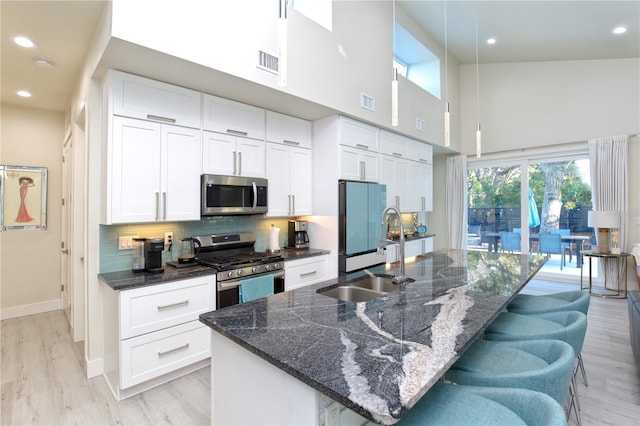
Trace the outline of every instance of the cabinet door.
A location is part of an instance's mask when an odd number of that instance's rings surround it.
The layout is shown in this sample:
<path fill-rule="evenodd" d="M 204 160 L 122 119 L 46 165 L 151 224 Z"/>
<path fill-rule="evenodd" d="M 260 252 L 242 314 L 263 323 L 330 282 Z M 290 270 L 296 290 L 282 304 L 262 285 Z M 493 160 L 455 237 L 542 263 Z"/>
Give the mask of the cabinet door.
<path fill-rule="evenodd" d="M 433 177 L 432 176 L 432 165 L 419 162 L 411 162 L 410 169 L 410 178 L 409 197 L 416 206 L 416 210 L 412 211 L 432 211 L 433 207 L 432 196 Z"/>
<path fill-rule="evenodd" d="M 398 208 L 403 212 L 415 211 L 412 207 L 408 196 L 409 192 L 410 177 L 409 174 L 410 172 L 409 161 L 401 159 L 396 159 L 394 169 L 394 181 L 399 203 Z"/>
<path fill-rule="evenodd" d="M 405 137 L 389 132 L 382 130 L 380 132 L 380 153 L 402 158 L 408 159 L 408 153 L 409 139 Z"/>
<path fill-rule="evenodd" d="M 360 153 L 360 162 L 364 164 L 364 180 L 368 182 L 379 182 L 379 154 L 377 153 L 362 150 Z"/>
<path fill-rule="evenodd" d="M 432 146 L 425 143 L 414 140 L 409 140 L 408 147 L 409 154 L 408 157 L 409 159 L 417 161 L 428 164 L 432 164 L 433 150 Z"/>
<path fill-rule="evenodd" d="M 236 159 L 237 155 L 236 148 L 236 137 L 222 134 L 203 131 L 202 152 L 202 173 L 207 174 L 232 175 L 236 174 Z"/>
<path fill-rule="evenodd" d="M 405 258 L 414 257 L 419 255 L 423 253 L 423 245 L 422 240 L 413 240 L 411 241 L 407 241 L 405 244 Z"/>
<path fill-rule="evenodd" d="M 165 83 L 117 71 L 111 71 L 111 100 L 113 107 L 113 114 L 124 116 L 149 120 L 195 128 L 201 128 L 201 96 L 199 92 L 179 87 Z"/>
<path fill-rule="evenodd" d="M 339 157 L 340 164 L 339 179 L 352 180 L 363 180 L 362 167 L 360 160 L 360 154 L 358 149 L 346 146 L 339 146 Z"/>
<path fill-rule="evenodd" d="M 340 129 L 339 144 L 367 150 L 377 153 L 379 152 L 378 132 L 378 128 L 350 119 L 344 117 L 340 117 Z"/>
<path fill-rule="evenodd" d="M 290 147 L 274 143 L 266 143 L 266 177 L 269 183 L 268 204 L 268 211 L 267 216 L 274 217 L 290 216 L 290 198 L 291 194 L 289 188 L 290 184 Z"/>
<path fill-rule="evenodd" d="M 242 137 L 236 138 L 237 162 L 236 174 L 240 176 L 265 178 L 265 142 L 262 140 L 255 140 Z"/>
<path fill-rule="evenodd" d="M 286 144 L 303 148 L 311 148 L 312 132 L 311 122 L 294 117 L 270 111 L 266 111 L 266 140 L 272 142 Z"/>
<path fill-rule="evenodd" d="M 162 197 L 163 215 L 162 220 L 181 221 L 200 219 L 200 185 L 201 163 L 201 135 L 199 130 L 163 125 L 162 130 Z"/>
<path fill-rule="evenodd" d="M 203 129 L 216 132 L 262 140 L 265 138 L 265 110 L 257 107 L 209 95 L 203 95 Z"/>
<path fill-rule="evenodd" d="M 380 155 L 380 183 L 386 185 L 386 206 L 388 207 L 396 205 L 396 191 L 394 179 L 394 174 L 395 160 L 393 157 L 386 155 Z"/>
<path fill-rule="evenodd" d="M 291 214 L 296 216 L 303 215 L 312 215 L 312 152 L 310 149 L 296 148 L 291 148 L 290 165 L 291 172 L 290 175 L 290 191 L 293 197 L 292 202 L 292 210 Z"/>
<path fill-rule="evenodd" d="M 107 179 L 111 184 L 107 184 L 106 200 L 107 206 L 107 218 L 104 218 L 106 223 L 128 223 L 156 221 L 160 219 L 159 204 L 161 196 L 160 168 L 161 140 L 161 124 L 115 116 L 113 120 L 108 159 Z"/>
<path fill-rule="evenodd" d="M 390 244 L 385 247 L 386 264 L 387 263 L 392 263 L 398 261 L 400 256 L 399 253 L 399 248 L 400 248 L 399 244 Z"/>

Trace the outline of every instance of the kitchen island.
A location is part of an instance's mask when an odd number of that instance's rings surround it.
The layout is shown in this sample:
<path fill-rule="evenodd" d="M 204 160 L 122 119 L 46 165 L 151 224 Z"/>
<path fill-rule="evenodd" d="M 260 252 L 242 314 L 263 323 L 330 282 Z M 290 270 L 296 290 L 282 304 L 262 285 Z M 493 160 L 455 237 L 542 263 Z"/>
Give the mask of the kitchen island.
<path fill-rule="evenodd" d="M 353 413 L 379 424 L 394 424 L 421 398 L 544 264 L 545 258 L 538 256 L 453 250 L 445 250 L 418 257 L 416 262 L 406 265 L 406 275 L 415 281 L 367 302 L 344 302 L 317 293 L 318 289 L 339 285 L 365 274 L 394 274 L 396 265 L 376 267 L 307 287 L 201 315 L 200 321 L 212 328 L 212 424 L 331 424 L 329 417 L 341 415 L 333 401 L 348 409 L 347 414 Z"/>

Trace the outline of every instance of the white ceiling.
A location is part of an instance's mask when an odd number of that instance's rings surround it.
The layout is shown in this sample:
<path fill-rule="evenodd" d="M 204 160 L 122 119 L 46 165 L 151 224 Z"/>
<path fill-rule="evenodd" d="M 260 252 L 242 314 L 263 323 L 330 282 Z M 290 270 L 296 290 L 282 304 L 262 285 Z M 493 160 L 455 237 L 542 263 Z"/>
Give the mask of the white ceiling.
<path fill-rule="evenodd" d="M 476 15 L 478 21 L 479 61 L 483 63 L 624 58 L 640 57 L 640 0 L 618 1 L 428 1 L 398 0 L 395 5 L 402 8 L 424 27 L 427 33 L 444 45 L 444 13 L 446 4 L 448 53 L 464 63 L 475 63 L 475 27 Z M 20 1 L 1 0 L 0 4 L 1 32 L 1 102 L 37 108 L 64 111 L 79 74 L 90 41 L 106 1 Z M 16 35 L 27 35 L 39 44 L 38 49 L 26 50 L 15 45 L 11 39 Z M 40 68 L 33 61 L 37 56 L 52 60 L 56 65 L 51 71 Z M 31 99 L 20 99 L 14 92 L 25 88 L 35 94 Z M 611 30 L 617 25 L 626 25 L 629 30 L 625 35 L 612 35 Z M 483 43 L 490 35 L 499 41 L 491 47 Z"/>

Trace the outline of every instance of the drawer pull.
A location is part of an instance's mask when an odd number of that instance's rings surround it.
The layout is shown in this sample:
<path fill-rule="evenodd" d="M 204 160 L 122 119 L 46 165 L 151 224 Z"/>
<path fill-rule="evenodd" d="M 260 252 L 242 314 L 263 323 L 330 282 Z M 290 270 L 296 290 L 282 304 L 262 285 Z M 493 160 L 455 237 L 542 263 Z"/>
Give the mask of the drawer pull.
<path fill-rule="evenodd" d="M 300 142 L 289 140 L 283 140 L 283 143 L 286 144 L 297 146 L 300 145 Z"/>
<path fill-rule="evenodd" d="M 171 123 L 175 123 L 176 121 L 176 119 L 159 116 L 148 114 L 147 113 L 147 118 L 149 119 L 167 122 Z"/>
<path fill-rule="evenodd" d="M 357 142 L 356 147 L 362 149 L 367 149 L 368 151 L 369 147 L 369 146 L 364 144 L 360 144 L 358 143 Z"/>
<path fill-rule="evenodd" d="M 312 271 L 304 273 L 300 273 L 300 278 L 309 276 L 314 275 L 318 272 L 314 270 L 315 271 Z"/>
<path fill-rule="evenodd" d="M 157 353 L 159 357 L 167 355 L 184 349 L 188 349 L 190 345 L 188 344 L 190 343 L 186 343 L 181 346 L 171 349 L 163 351 L 160 351 Z"/>
<path fill-rule="evenodd" d="M 227 128 L 226 133 L 230 134 L 243 136 L 247 136 L 248 133 L 243 131 L 240 131 L 232 129 L 228 129 Z"/>
<path fill-rule="evenodd" d="M 170 304 L 164 305 L 159 305 L 157 306 L 157 310 L 160 311 L 166 309 L 180 306 L 185 305 L 189 303 L 189 300 L 187 299 L 182 301 Z"/>
<path fill-rule="evenodd" d="M 402 157 L 404 156 L 400 153 L 394 152 L 391 154 L 396 157 Z"/>

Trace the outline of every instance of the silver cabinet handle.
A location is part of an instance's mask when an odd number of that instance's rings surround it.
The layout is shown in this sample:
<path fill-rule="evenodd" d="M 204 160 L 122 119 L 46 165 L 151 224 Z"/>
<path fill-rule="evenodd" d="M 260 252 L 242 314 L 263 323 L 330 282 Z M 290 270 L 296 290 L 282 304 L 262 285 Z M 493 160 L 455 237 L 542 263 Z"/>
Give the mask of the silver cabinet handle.
<path fill-rule="evenodd" d="M 242 176 L 242 152 L 238 152 L 238 175 Z"/>
<path fill-rule="evenodd" d="M 395 199 L 395 204 L 396 208 L 400 209 L 400 196 L 397 196 L 396 194 Z"/>
<path fill-rule="evenodd" d="M 179 302 L 177 302 L 165 305 L 157 305 L 157 310 L 160 311 L 171 308 L 178 307 L 183 305 L 187 305 L 189 302 L 188 298 L 184 300 Z"/>
<path fill-rule="evenodd" d="M 236 175 L 236 170 L 237 170 L 236 166 L 237 162 L 237 152 L 235 151 L 233 151 L 233 175 Z"/>
<path fill-rule="evenodd" d="M 368 145 L 360 144 L 356 144 L 357 149 L 358 148 L 365 149 L 367 149 L 368 151 L 369 147 Z"/>
<path fill-rule="evenodd" d="M 295 194 L 291 196 L 292 202 L 291 214 L 294 215 L 295 215 Z"/>
<path fill-rule="evenodd" d="M 423 163 L 427 163 L 427 160 L 425 159 L 419 158 L 418 161 Z"/>
<path fill-rule="evenodd" d="M 365 163 L 366 162 L 362 161 L 360 163 L 360 179 L 363 180 L 365 179 L 366 173 L 365 167 Z"/>
<path fill-rule="evenodd" d="M 421 197 L 421 210 L 426 210 L 426 197 L 422 196 L 424 197 Z"/>
<path fill-rule="evenodd" d="M 165 117 L 149 114 L 147 114 L 147 118 L 153 120 L 161 121 L 171 123 L 175 123 L 176 121 L 176 119 Z"/>
<path fill-rule="evenodd" d="M 394 152 L 391 154 L 396 157 L 402 157 L 404 156 L 400 153 Z"/>
<path fill-rule="evenodd" d="M 288 195 L 288 215 L 292 215 L 292 204 L 291 195 Z"/>
<path fill-rule="evenodd" d="M 165 192 L 162 193 L 163 197 L 163 220 L 166 220 L 167 216 L 167 193 Z"/>
<path fill-rule="evenodd" d="M 243 131 L 240 131 L 232 129 L 227 129 L 226 132 L 227 133 L 231 134 L 236 135 L 246 136 L 248 133 Z"/>
<path fill-rule="evenodd" d="M 175 348 L 166 350 L 164 351 L 160 351 L 157 353 L 159 357 L 167 355 L 174 352 L 189 348 L 189 343 L 187 343 Z"/>
<path fill-rule="evenodd" d="M 159 221 L 160 219 L 160 193 L 158 192 L 155 193 L 156 201 L 156 221 Z"/>
<path fill-rule="evenodd" d="M 304 273 L 300 273 L 299 275 L 301 278 L 311 276 L 316 274 L 318 272 L 315 270 L 313 271 L 312 271 Z"/>
<path fill-rule="evenodd" d="M 297 146 L 301 145 L 300 144 L 300 142 L 289 140 L 283 140 L 283 143 L 286 144 Z"/>

